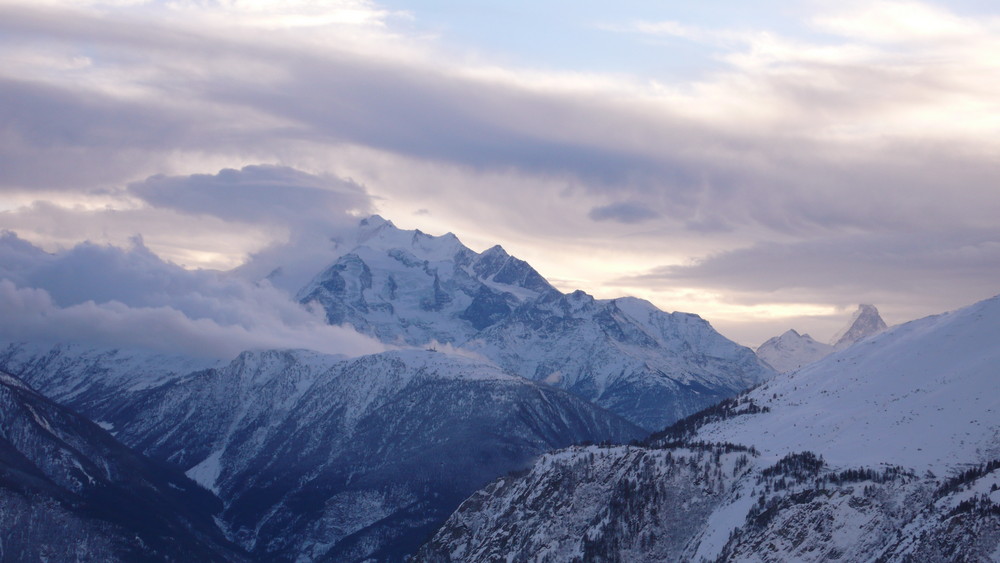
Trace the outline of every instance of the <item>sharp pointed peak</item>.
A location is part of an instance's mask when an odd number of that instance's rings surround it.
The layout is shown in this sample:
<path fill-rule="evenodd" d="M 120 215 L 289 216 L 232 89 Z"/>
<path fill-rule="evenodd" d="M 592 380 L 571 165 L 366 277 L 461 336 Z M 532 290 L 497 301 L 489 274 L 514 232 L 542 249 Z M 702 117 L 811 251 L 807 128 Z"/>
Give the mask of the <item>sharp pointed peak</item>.
<path fill-rule="evenodd" d="M 495 255 L 502 256 L 509 256 L 508 252 L 500 245 L 498 244 L 493 246 L 482 252 L 482 256 L 491 256 Z"/>
<path fill-rule="evenodd" d="M 832 345 L 839 349 L 849 346 L 859 340 L 886 330 L 887 326 L 875 305 L 863 303 L 858 305 L 851 318 L 843 329 L 837 333 L 831 341 Z"/>

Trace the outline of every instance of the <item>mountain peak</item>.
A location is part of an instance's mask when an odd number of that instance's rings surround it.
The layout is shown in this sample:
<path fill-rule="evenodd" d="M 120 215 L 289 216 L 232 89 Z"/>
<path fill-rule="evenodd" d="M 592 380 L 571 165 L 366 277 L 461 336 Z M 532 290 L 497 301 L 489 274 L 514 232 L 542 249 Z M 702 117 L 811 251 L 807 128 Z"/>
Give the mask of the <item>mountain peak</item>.
<path fill-rule="evenodd" d="M 864 338 L 881 332 L 887 329 L 887 325 L 881 317 L 876 307 L 871 304 L 860 304 L 847 325 L 831 339 L 831 344 L 837 349 L 843 349 Z"/>
<path fill-rule="evenodd" d="M 392 221 L 384 218 L 379 215 L 375 214 L 361 220 L 359 224 L 360 227 L 368 227 L 372 229 L 377 229 L 385 225 L 392 227 L 395 227 Z"/>
<path fill-rule="evenodd" d="M 795 329 L 790 329 L 779 336 L 773 337 L 759 346 L 756 351 L 757 356 L 782 373 L 792 371 L 819 360 L 833 351 L 832 347 L 816 341 L 807 334 L 800 334 Z"/>
<path fill-rule="evenodd" d="M 401 231 L 393 222 L 378 215 L 373 215 L 361 220 L 358 225 L 357 238 L 359 244 L 363 244 L 369 241 L 384 236 L 385 232 L 396 233 Z"/>
<path fill-rule="evenodd" d="M 509 255 L 506 251 L 501 245 L 497 244 L 482 252 L 481 257 L 508 257 Z"/>

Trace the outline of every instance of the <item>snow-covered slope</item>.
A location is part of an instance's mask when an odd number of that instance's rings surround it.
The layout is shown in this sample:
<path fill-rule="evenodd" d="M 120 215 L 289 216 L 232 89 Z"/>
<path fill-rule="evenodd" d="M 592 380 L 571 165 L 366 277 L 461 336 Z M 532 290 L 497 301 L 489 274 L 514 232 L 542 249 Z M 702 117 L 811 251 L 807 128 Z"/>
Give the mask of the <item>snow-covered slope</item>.
<path fill-rule="evenodd" d="M 649 429 L 659 429 L 674 421 L 761 382 L 772 373 L 751 351 L 724 338 L 699 316 L 683 313 L 664 314 L 648 302 L 633 298 L 597 300 L 579 290 L 567 295 L 551 293 L 519 308 L 503 320 L 483 330 L 462 346 L 492 359 L 504 368 L 533 379 L 564 388 Z"/>
<path fill-rule="evenodd" d="M 757 356 L 780 373 L 792 371 L 817 361 L 837 350 L 842 350 L 865 338 L 882 332 L 888 328 L 875 306 L 868 304 L 861 304 L 843 328 L 836 333 L 829 344 L 820 343 L 807 334 L 800 334 L 794 330 L 789 330 L 781 335 L 770 339 L 759 346 L 756 351 Z"/>
<path fill-rule="evenodd" d="M 656 429 L 758 383 L 774 373 L 749 350 L 726 339 L 698 316 L 681 313 L 668 314 L 639 299 L 597 300 L 580 291 L 562 295 L 530 266 L 496 246 L 478 254 L 464 246 L 452 233 L 439 237 L 399 229 L 378 216 L 363 220 L 355 237 L 340 242 L 345 254 L 298 293 L 300 301 L 323 308 L 330 324 L 346 323 L 387 343 L 425 346 L 438 341 L 471 350 L 524 377 L 567 389 L 648 429 Z"/>
<path fill-rule="evenodd" d="M 799 334 L 796 330 L 790 329 L 781 335 L 770 339 L 759 346 L 756 351 L 756 355 L 780 373 L 792 371 L 819 360 L 833 352 L 835 347 L 817 341 L 807 334 Z"/>
<path fill-rule="evenodd" d="M 222 506 L 216 499 L 175 470 L 150 461 L 134 453 L 90 421 L 46 399 L 17 378 L 0 371 L 0 560 L 9 561 L 77 560 L 82 561 L 196 560 L 208 561 L 243 560 L 242 554 L 225 540 L 211 518 Z"/>
<path fill-rule="evenodd" d="M 833 337 L 830 343 L 837 350 L 844 349 L 865 338 L 882 332 L 887 329 L 887 325 L 881 317 L 876 307 L 870 304 L 860 304 L 847 325 Z"/>
<path fill-rule="evenodd" d="M 17 375 L 31 386 L 42 391 L 47 397 L 64 404 L 70 404 L 77 410 L 92 415 L 110 410 L 124 398 L 123 391 L 129 393 L 156 386 L 184 374 L 222 365 L 220 361 L 134 350 L 94 348 L 77 344 L 16 343 L 0 343 L 0 369 Z"/>
<path fill-rule="evenodd" d="M 1000 394 L 991 392 L 1000 386 L 1000 347 L 996 341 L 1000 330 L 1000 296 L 957 311 L 904 324 L 834 354 L 795 373 L 778 376 L 748 394 L 749 398 L 771 412 L 711 424 L 699 430 L 698 439 L 753 445 L 772 458 L 796 451 L 811 450 L 823 455 L 829 463 L 874 465 L 889 463 L 923 470 L 946 471 L 957 463 L 979 463 L 990 457 L 1000 457 Z"/>
<path fill-rule="evenodd" d="M 593 446 L 565 450 L 543 456 L 526 475 L 501 477 L 466 500 L 440 531 L 417 553 L 417 562 L 538 561 L 686 561 L 687 544 L 702 529 L 711 513 L 720 505 L 732 482 L 747 471 L 748 453 L 715 448 L 682 448 L 671 450 L 628 446 L 606 447 Z"/>
<path fill-rule="evenodd" d="M 150 456 L 175 463 L 196 480 L 216 492 L 226 504 L 221 516 L 232 538 L 258 557 L 270 560 L 361 560 L 367 557 L 395 561 L 413 550 L 468 494 L 505 471 L 523 467 L 542 452 L 580 442 L 627 441 L 641 435 L 639 428 L 570 394 L 503 372 L 491 363 L 433 351 L 401 350 L 352 359 L 301 351 L 245 352 L 227 365 L 173 377 L 157 386 L 119 389 L 117 401 L 84 404 L 124 442 Z M 40 369 L 31 375 L 37 381 L 64 381 L 44 372 L 44 363 L 23 363 Z"/>
<path fill-rule="evenodd" d="M 529 474 L 495 482 L 465 502 L 420 553 L 424 561 L 490 561 L 556 545 L 550 561 L 571 561 L 590 553 L 608 560 L 763 561 L 996 561 L 1000 551 L 1000 398 L 995 391 L 1000 381 L 1000 296 L 954 312 L 898 326 L 794 372 L 781 375 L 743 395 L 681 421 L 635 448 L 586 448 L 556 452 L 537 464 Z M 694 491 L 680 499 L 656 492 L 663 479 Z M 666 462 L 694 449 L 713 452 L 675 468 Z M 545 491 L 544 502 L 531 500 L 537 486 Z M 614 521 L 611 534 L 602 526 Z"/>

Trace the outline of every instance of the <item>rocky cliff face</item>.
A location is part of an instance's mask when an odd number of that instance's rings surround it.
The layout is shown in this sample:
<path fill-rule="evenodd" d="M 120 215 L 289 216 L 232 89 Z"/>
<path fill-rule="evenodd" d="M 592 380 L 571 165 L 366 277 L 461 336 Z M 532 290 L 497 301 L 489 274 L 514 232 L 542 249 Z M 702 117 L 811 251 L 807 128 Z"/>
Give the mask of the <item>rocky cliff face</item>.
<path fill-rule="evenodd" d="M 528 473 L 501 478 L 467 499 L 415 558 L 427 562 L 490 561 L 688 561 L 690 544 L 731 491 L 735 481 L 746 472 L 750 453 L 713 447 L 663 449 L 631 446 L 600 447 L 595 446 L 565 450 L 542 457 Z"/>

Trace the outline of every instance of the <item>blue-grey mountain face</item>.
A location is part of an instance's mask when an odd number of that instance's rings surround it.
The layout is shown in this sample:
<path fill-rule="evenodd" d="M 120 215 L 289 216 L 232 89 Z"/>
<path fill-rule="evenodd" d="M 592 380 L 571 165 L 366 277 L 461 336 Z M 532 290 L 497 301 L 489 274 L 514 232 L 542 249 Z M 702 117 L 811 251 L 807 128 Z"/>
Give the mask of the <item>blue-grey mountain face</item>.
<path fill-rule="evenodd" d="M 488 363 L 430 351 L 408 350 L 350 359 L 299 351 L 244 353 L 228 365 L 196 371 L 155 384 L 162 376 L 153 372 L 138 380 L 117 374 L 114 365 L 135 365 L 120 352 L 106 354 L 110 367 L 87 356 L 91 370 L 106 370 L 104 381 L 125 381 L 114 402 L 84 402 L 95 409 L 88 414 L 114 430 L 119 439 L 150 456 L 174 463 L 221 497 L 226 505 L 221 515 L 231 537 L 257 557 L 272 560 L 399 560 L 414 549 L 474 490 L 507 471 L 524 467 L 543 451 L 585 441 L 627 441 L 643 434 L 637 427 L 566 392 L 506 374 Z M 26 361 L 27 349 L 12 346 L 4 356 L 8 363 L 32 367 L 32 381 L 49 381 L 68 391 L 62 398 L 72 404 L 75 397 L 88 397 L 86 382 L 68 386 L 64 378 L 71 361 L 65 350 L 36 354 L 46 360 Z"/>
<path fill-rule="evenodd" d="M 332 324 L 348 324 L 387 343 L 423 346 L 435 342 L 449 343 L 484 356 L 515 374 L 566 389 L 648 429 L 658 429 L 680 418 L 752 386 L 773 375 L 773 371 L 757 359 L 753 352 L 722 337 L 705 321 L 694 315 L 662 312 L 646 301 L 634 299 L 597 300 L 580 291 L 563 295 L 530 266 L 497 246 L 478 254 L 461 244 L 454 235 L 430 236 L 417 231 L 403 231 L 377 216 L 362 221 L 356 239 L 342 242 L 345 254 L 298 293 L 300 301 L 321 307 Z"/>
<path fill-rule="evenodd" d="M 246 558 L 227 542 L 211 518 L 222 507 L 218 500 L 174 469 L 138 456 L 92 422 L 44 398 L 15 377 L 0 372 L 0 557 L 5 561 L 138 561 L 143 560 L 238 561 Z"/>

